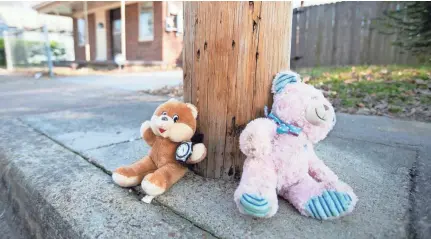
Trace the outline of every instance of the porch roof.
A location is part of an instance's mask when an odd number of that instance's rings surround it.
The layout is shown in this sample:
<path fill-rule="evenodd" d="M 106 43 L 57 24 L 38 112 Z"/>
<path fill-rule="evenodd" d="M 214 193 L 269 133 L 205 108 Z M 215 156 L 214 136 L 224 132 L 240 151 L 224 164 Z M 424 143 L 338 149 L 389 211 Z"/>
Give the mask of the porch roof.
<path fill-rule="evenodd" d="M 85 1 L 45 1 L 33 6 L 33 9 L 41 13 L 74 17 L 82 17 L 84 10 L 84 5 Z M 88 13 L 91 13 L 97 10 L 103 9 L 107 9 L 116 8 L 121 6 L 121 1 L 87 1 Z M 126 1 L 125 3 L 126 5 L 137 2 L 135 1 Z"/>

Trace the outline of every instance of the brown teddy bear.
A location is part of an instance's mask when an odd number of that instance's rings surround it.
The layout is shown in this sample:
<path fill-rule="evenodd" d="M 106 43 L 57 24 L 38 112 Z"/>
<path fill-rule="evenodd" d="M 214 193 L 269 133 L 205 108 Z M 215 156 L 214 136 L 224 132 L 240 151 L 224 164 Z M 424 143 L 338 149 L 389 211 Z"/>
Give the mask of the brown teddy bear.
<path fill-rule="evenodd" d="M 194 164 L 200 162 L 205 158 L 207 150 L 204 144 L 200 143 L 192 145 L 190 141 L 195 134 L 196 128 L 197 109 L 194 105 L 171 99 L 157 108 L 150 121 L 145 121 L 141 126 L 140 134 L 142 137 L 151 148 L 147 156 L 131 165 L 118 168 L 112 174 L 113 181 L 121 187 L 129 187 L 136 186 L 140 184 L 147 195 L 141 200 L 149 204 L 153 198 L 163 193 L 184 176 L 188 169 L 184 163 L 189 164 Z"/>

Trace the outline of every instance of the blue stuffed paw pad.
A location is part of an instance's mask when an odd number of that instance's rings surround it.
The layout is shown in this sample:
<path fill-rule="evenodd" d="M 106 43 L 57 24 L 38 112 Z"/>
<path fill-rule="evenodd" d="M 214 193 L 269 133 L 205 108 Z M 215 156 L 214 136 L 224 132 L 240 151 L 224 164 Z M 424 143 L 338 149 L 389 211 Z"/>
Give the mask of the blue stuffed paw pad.
<path fill-rule="evenodd" d="M 241 196 L 240 203 L 245 213 L 252 216 L 257 217 L 264 217 L 269 213 L 270 209 L 268 201 L 264 198 L 254 194 L 252 194 L 245 193 Z"/>
<path fill-rule="evenodd" d="M 341 193 L 337 191 L 331 191 L 325 190 L 322 195 L 313 197 L 306 203 L 305 208 L 309 215 L 314 218 L 320 220 L 324 220 L 333 219 L 342 216 L 348 212 L 351 206 L 352 198 L 346 193 Z"/>

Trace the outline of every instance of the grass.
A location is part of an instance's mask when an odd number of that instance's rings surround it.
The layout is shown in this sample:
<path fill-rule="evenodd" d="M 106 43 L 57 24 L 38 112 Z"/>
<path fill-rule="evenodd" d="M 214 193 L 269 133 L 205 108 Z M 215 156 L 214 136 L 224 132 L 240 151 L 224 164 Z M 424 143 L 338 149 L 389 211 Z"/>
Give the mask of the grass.
<path fill-rule="evenodd" d="M 388 66 L 365 66 L 343 67 L 321 67 L 296 70 L 301 74 L 304 81 L 322 90 L 326 96 L 330 99 L 338 111 L 352 113 L 360 113 L 393 116 L 391 117 L 407 118 L 425 121 L 431 121 L 431 66 L 417 66 L 419 67 L 390 65 Z"/>

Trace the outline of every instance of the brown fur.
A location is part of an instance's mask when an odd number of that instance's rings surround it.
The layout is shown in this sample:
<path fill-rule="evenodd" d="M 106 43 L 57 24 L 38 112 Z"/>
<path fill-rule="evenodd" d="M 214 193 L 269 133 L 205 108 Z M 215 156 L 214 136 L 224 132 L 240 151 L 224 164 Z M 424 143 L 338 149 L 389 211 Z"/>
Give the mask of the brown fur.
<path fill-rule="evenodd" d="M 177 130 L 182 127 L 190 127 L 194 134 L 196 130 L 196 120 L 191 109 L 187 104 L 180 102 L 171 100 L 159 106 L 155 112 L 151 122 L 151 126 L 144 131 L 142 136 L 145 141 L 152 147 L 149 153 L 149 155 L 129 166 L 121 167 L 113 172 L 129 178 L 134 177 L 139 177 L 139 183 L 143 179 L 162 189 L 167 190 L 180 179 L 184 176 L 188 169 L 175 160 L 175 152 L 180 142 L 174 142 L 167 136 L 163 137 L 158 131 L 157 124 L 158 117 L 168 116 L 171 118 L 178 114 L 179 118 L 177 122 L 171 124 L 169 129 L 175 129 Z M 190 140 L 191 136 L 190 137 L 183 140 Z M 174 132 L 169 132 L 171 136 Z M 163 111 L 167 114 L 162 115 Z"/>

